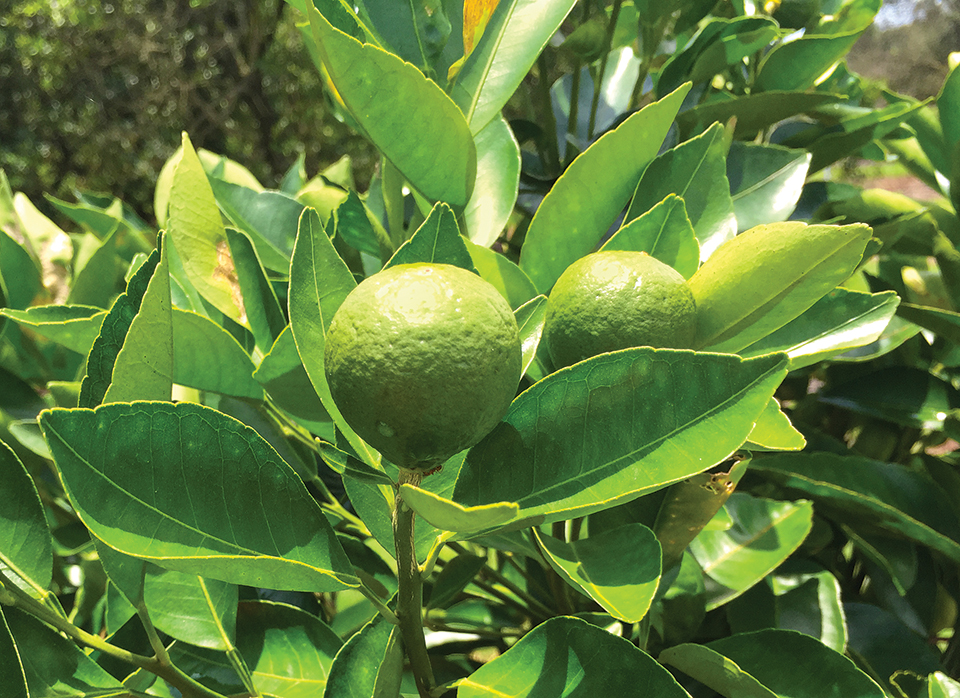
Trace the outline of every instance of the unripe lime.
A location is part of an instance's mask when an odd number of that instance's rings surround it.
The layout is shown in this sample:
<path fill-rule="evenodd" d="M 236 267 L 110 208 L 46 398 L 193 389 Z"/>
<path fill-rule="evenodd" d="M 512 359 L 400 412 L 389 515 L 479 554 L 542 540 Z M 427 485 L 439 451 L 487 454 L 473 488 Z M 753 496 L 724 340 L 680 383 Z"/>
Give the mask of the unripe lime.
<path fill-rule="evenodd" d="M 695 300 L 683 277 L 671 267 L 643 252 L 617 251 L 601 251 L 582 258 L 570 265 L 559 278 L 549 296 L 543 335 L 550 356 L 557 367 L 564 367 L 598 354 L 636 346 L 690 348 L 695 340 L 697 322 Z"/>
<path fill-rule="evenodd" d="M 332 396 L 347 423 L 386 458 L 403 468 L 427 471 L 440 465 L 448 458 L 478 442 L 501 420 L 515 395 L 521 373 L 521 347 L 518 328 L 510 306 L 492 285 L 469 271 L 445 264 L 405 264 L 388 268 L 362 281 L 346 298 L 332 319 L 326 335 L 325 370 Z"/>

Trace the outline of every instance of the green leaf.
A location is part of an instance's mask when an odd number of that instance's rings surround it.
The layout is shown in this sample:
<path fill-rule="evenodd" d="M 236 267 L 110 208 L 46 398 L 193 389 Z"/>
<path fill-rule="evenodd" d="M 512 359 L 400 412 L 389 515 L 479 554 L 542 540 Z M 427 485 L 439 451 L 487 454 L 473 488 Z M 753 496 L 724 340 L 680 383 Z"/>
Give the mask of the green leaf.
<path fill-rule="evenodd" d="M 462 552 L 445 564 L 434 582 L 427 605 L 428 608 L 447 608 L 456 600 L 459 595 L 476 577 L 486 564 L 486 558 Z"/>
<path fill-rule="evenodd" d="M 144 602 L 149 610 L 151 619 L 158 629 L 174 638 L 193 645 L 226 651 L 233 648 L 236 637 L 236 624 L 238 589 L 236 585 L 170 570 L 164 570 L 153 565 L 147 565 L 143 591 Z"/>
<path fill-rule="evenodd" d="M 539 292 L 547 293 L 568 265 L 592 251 L 627 203 L 645 169 L 654 159 L 689 87 L 685 86 L 630 116 L 615 129 L 606 133 L 575 159 L 556 182 L 539 206 L 527 232 L 521 254 L 520 267 L 530 278 Z"/>
<path fill-rule="evenodd" d="M 779 403 L 772 397 L 766 408 L 759 417 L 744 447 L 749 450 L 800 450 L 807 444 L 801 433 L 794 428 L 789 419 L 780 409 Z"/>
<path fill-rule="evenodd" d="M 288 298 L 290 325 L 305 370 L 323 406 L 360 458 L 371 465 L 379 463 L 379 457 L 346 423 L 332 399 L 324 370 L 324 348 L 325 332 L 341 302 L 356 285 L 353 275 L 336 251 L 327 235 L 316 211 L 307 208 L 301 218 L 299 230 L 292 257 Z"/>
<path fill-rule="evenodd" d="M 960 344 L 960 313 L 933 307 L 906 303 L 900 303 L 896 310 L 896 314 L 906 320 L 930 331 L 956 344 Z"/>
<path fill-rule="evenodd" d="M 944 674 L 938 671 L 927 677 L 927 693 L 924 698 L 960 698 L 960 683 L 950 678 Z"/>
<path fill-rule="evenodd" d="M 36 297 L 43 288 L 40 271 L 37 264 L 25 248 L 0 228 L 0 286 L 6 298 L 6 304 L 7 308 L 25 309 L 29 308 Z"/>
<path fill-rule="evenodd" d="M 708 648 L 730 659 L 778 696 L 788 696 L 792 698 L 822 698 L 826 696 L 842 696 L 846 698 L 884 698 L 884 692 L 873 680 L 859 669 L 852 660 L 829 648 L 808 635 L 788 630 L 763 630 L 757 632 L 731 636 L 708 643 Z M 810 671 L 810 666 L 815 666 L 817 671 Z"/>
<path fill-rule="evenodd" d="M 29 696 L 69 696 L 107 698 L 114 696 L 119 697 L 130 695 L 123 685 L 99 666 L 72 642 L 38 620 L 14 607 L 7 607 L 2 612 L 14 640 L 22 665 Z"/>
<path fill-rule="evenodd" d="M 425 220 L 409 240 L 402 244 L 383 268 L 410 263 L 433 263 L 450 264 L 476 272 L 456 221 L 456 216 L 448 205 L 441 202 L 434 206 Z"/>
<path fill-rule="evenodd" d="M 345 198 L 334 211 L 335 231 L 349 245 L 355 249 L 376 258 L 388 258 L 394 251 L 392 244 L 386 232 L 370 212 L 354 190 L 350 190 Z"/>
<path fill-rule="evenodd" d="M 32 307 L 25 310 L 16 310 L 9 308 L 0 308 L 0 315 L 10 318 L 19 324 L 28 327 L 34 332 L 83 355 L 88 354 L 98 335 L 107 313 L 99 308 L 87 306 L 44 305 Z"/>
<path fill-rule="evenodd" d="M 518 308 L 515 315 L 519 329 L 522 349 L 522 372 L 525 373 L 535 359 L 541 337 L 546 315 L 547 300 L 546 296 L 540 295 Z"/>
<path fill-rule="evenodd" d="M 291 327 L 287 326 L 253 374 L 253 378 L 263 386 L 275 404 L 295 417 L 310 422 L 320 422 L 329 423 L 330 419 L 310 381 L 297 350 Z"/>
<path fill-rule="evenodd" d="M 760 226 L 739 235 L 718 249 L 688 282 L 698 306 L 698 345 L 718 351 L 737 351 L 751 345 L 800 315 L 853 273 L 871 236 L 870 227 L 860 224 L 846 226 L 810 225 L 793 221 Z"/>
<path fill-rule="evenodd" d="M 241 601 L 237 613 L 237 651 L 248 667 L 254 683 L 264 696 L 281 696 L 285 698 L 315 698 L 322 695 L 334 658 L 342 643 L 333 630 L 314 615 L 290 605 L 265 601 Z M 171 649 L 171 657 L 175 664 L 186 672 L 204 678 L 204 683 L 225 694 L 248 694 L 234 670 L 234 666 L 224 653 L 176 643 Z"/>
<path fill-rule="evenodd" d="M 344 644 L 334 659 L 327 682 L 324 698 L 393 698 L 399 695 L 404 659 L 400 628 L 386 621 L 383 617 L 378 615 L 375 619 L 367 624 Z"/>
<path fill-rule="evenodd" d="M 469 200 L 477 172 L 477 153 L 469 127 L 461 112 L 445 93 L 411 64 L 370 44 L 363 44 L 335 28 L 316 10 L 312 9 L 309 14 L 312 31 L 324 65 L 339 95 L 364 133 L 384 155 L 423 196 L 432 201 L 444 201 L 455 207 L 464 207 Z M 391 86 L 391 100 L 382 100 L 382 90 L 385 83 Z"/>
<path fill-rule="evenodd" d="M 950 190 L 951 200 L 955 209 L 960 210 L 960 151 L 960 90 L 960 71 L 955 64 L 949 72 L 939 93 L 936 102 L 943 134 L 944 144 L 947 150 L 946 154 L 951 165 L 951 171 L 943 173 L 948 175 L 951 183 Z"/>
<path fill-rule="evenodd" d="M 4 483 L 0 491 L 0 561 L 25 581 L 38 593 L 48 588 L 51 582 L 53 566 L 53 552 L 50 532 L 36 485 L 13 450 L 5 443 L 0 440 L 0 482 Z"/>
<path fill-rule="evenodd" d="M 854 348 L 868 345 L 878 339 L 887 327 L 901 304 L 896 292 L 890 291 L 872 294 L 836 288 L 801 314 L 779 329 L 738 352 L 744 356 L 752 356 L 770 352 L 784 352 L 790 357 L 792 370 L 808 366 Z"/>
<path fill-rule="evenodd" d="M 452 498 L 466 506 L 516 501 L 520 506 L 519 516 L 510 526 L 568 519 L 626 502 L 702 471 L 727 458 L 743 441 L 786 373 L 786 358 L 778 354 L 745 361 L 735 356 L 660 349 L 636 348 L 597 356 L 550 375 L 517 397 L 500 425 L 469 451 Z"/>
<path fill-rule="evenodd" d="M 287 323 L 273 287 L 269 281 L 252 243 L 244 234 L 228 228 L 226 232 L 232 258 L 233 258 L 246 314 L 246 320 L 250 327 L 258 347 L 265 353 L 280 335 Z M 283 272 L 288 273 L 289 261 L 287 262 Z"/>
<path fill-rule="evenodd" d="M 807 34 L 776 46 L 764 56 L 754 83 L 755 90 L 766 92 L 775 90 L 782 91 L 798 91 L 810 88 L 847 53 L 870 22 L 867 20 L 863 25 L 852 31 L 828 35 Z"/>
<path fill-rule="evenodd" d="M 288 271 L 299 219 L 305 207 L 294 198 L 281 192 L 268 190 L 259 191 L 211 177 L 209 183 L 217 202 L 228 219 L 239 229 L 248 235 L 263 265 L 272 271 L 284 273 Z"/>
<path fill-rule="evenodd" d="M 346 475 L 360 481 L 377 485 L 394 486 L 395 482 L 391 477 L 381 470 L 376 469 L 351 455 L 326 442 L 318 440 L 316 445 L 318 453 L 326 464 L 333 470 L 342 475 Z"/>
<path fill-rule="evenodd" d="M 624 225 L 602 246 L 601 250 L 643 251 L 677 270 L 684 278 L 689 279 L 696 271 L 699 266 L 700 248 L 693 226 L 688 218 L 684 200 L 675 194 L 668 194 L 664 199 L 642 214 Z"/>
<path fill-rule="evenodd" d="M 488 22 L 482 36 L 465 62 L 450 90 L 450 94 L 465 116 L 472 133 L 477 134 L 496 118 L 506 103 L 514 94 L 535 61 L 575 4 L 575 0 L 500 0 Z"/>
<path fill-rule="evenodd" d="M 186 133 L 183 133 L 180 157 L 175 165 L 170 193 L 167 233 L 181 260 L 188 279 L 204 299 L 229 318 L 241 324 L 245 324 L 242 298 L 219 209 L 204 168 Z"/>
<path fill-rule="evenodd" d="M 21 657 L 4 615 L 3 608 L 0 606 L 0 681 L 8 692 L 9 698 L 29 698 L 27 687 L 27 682 Z"/>
<path fill-rule="evenodd" d="M 281 589 L 331 591 L 357 585 L 350 565 L 321 510 L 296 474 L 254 430 L 223 414 L 200 405 L 139 402 L 104 405 L 95 410 L 48 410 L 41 414 L 40 422 L 74 508 L 92 533 L 112 547 L 170 569 L 234 583 Z"/>
<path fill-rule="evenodd" d="M 114 362 L 109 385 L 101 402 L 126 402 L 134 400 L 167 400 L 171 398 L 174 370 L 174 336 L 171 305 L 169 265 L 165 251 L 164 235 L 160 237 L 160 259 L 147 286 L 136 315 L 133 319 Z"/>
<path fill-rule="evenodd" d="M 107 315 L 103 320 L 100 331 L 89 353 L 86 366 L 86 374 L 82 381 L 79 402 L 80 407 L 95 407 L 102 402 L 111 383 L 114 366 L 133 321 L 137 314 L 154 272 L 160 261 L 160 251 L 156 249 L 138 269 L 128 283 L 126 291 L 117 298 Z"/>
<path fill-rule="evenodd" d="M 715 124 L 704 133 L 680 144 L 657 157 L 643 173 L 624 220 L 628 222 L 651 209 L 671 193 L 675 193 L 684 200 L 686 211 L 699 243 L 701 259 L 707 259 L 719 246 L 736 235 L 737 224 L 726 174 L 726 145 L 723 125 Z"/>
<path fill-rule="evenodd" d="M 497 241 L 506 226 L 517 199 L 521 165 L 520 148 L 508 124 L 502 116 L 497 116 L 474 136 L 478 157 L 476 182 L 472 194 L 463 214 L 465 234 L 473 242 L 483 247 L 488 247 Z"/>
<path fill-rule="evenodd" d="M 197 389 L 256 400 L 263 400 L 263 387 L 252 377 L 255 367 L 250 357 L 233 336 L 219 325 L 203 315 L 174 308 L 172 313 L 174 374 L 174 383 Z"/>
<path fill-rule="evenodd" d="M 738 139 L 750 138 L 762 130 L 785 119 L 813 111 L 822 106 L 845 98 L 841 95 L 819 92 L 795 91 L 768 91 L 737 97 L 725 95 L 704 103 L 684 112 L 676 118 L 683 134 L 698 133 L 714 122 L 726 123 L 735 118 L 734 137 Z"/>
<path fill-rule="evenodd" d="M 515 311 L 521 306 L 531 300 L 538 295 L 536 290 L 529 278 L 519 267 L 505 256 L 492 250 L 467 241 L 467 248 L 475 266 L 481 277 L 493 285 L 504 296 Z"/>
<path fill-rule="evenodd" d="M 641 685 L 643 694 L 660 698 L 690 698 L 670 674 L 651 657 L 626 640 L 577 618 L 555 617 L 537 626 L 503 654 L 459 682 L 457 698 L 488 698 L 492 696 L 515 698 L 570 695 L 637 695 Z"/>
<path fill-rule="evenodd" d="M 464 533 L 492 528 L 515 517 L 518 511 L 517 505 L 511 502 L 503 502 L 470 507 L 466 507 L 428 491 L 406 484 L 402 484 L 399 491 L 404 503 L 416 512 L 422 518 L 438 529 Z"/>
<path fill-rule="evenodd" d="M 92 234 L 88 234 L 83 238 L 90 241 L 91 252 L 78 258 L 74 268 L 74 276 L 69 294 L 66 299 L 67 304 L 89 305 L 106 308 L 116 293 L 116 286 L 121 274 L 121 269 L 117 262 L 116 234 L 114 231 L 101 242 Z"/>
<path fill-rule="evenodd" d="M 629 623 L 639 622 L 649 609 L 660 580 L 661 564 L 660 544 L 651 530 L 639 524 L 630 524 L 568 543 L 542 534 L 534 527 L 533 532 L 548 563 L 566 582 L 598 603 L 613 617 Z"/>
<path fill-rule="evenodd" d="M 837 578 L 828 570 L 816 568 L 811 564 L 790 560 L 770 576 L 770 585 L 776 597 L 779 628 L 796 630 L 816 638 L 835 651 L 842 653 L 847 649 L 847 634 L 842 602 L 841 587 Z"/>
<path fill-rule="evenodd" d="M 755 678 L 745 671 L 732 660 L 705 646 L 693 644 L 680 644 L 664 650 L 659 657 L 660 662 L 676 668 L 724 696 L 740 698 L 778 698 L 777 694 L 765 687 Z"/>
<path fill-rule="evenodd" d="M 733 525 L 730 529 L 717 531 L 705 529 L 691 542 L 690 549 L 705 574 L 725 588 L 714 591 L 707 600 L 707 609 L 715 608 L 738 596 L 765 577 L 791 555 L 805 539 L 812 526 L 813 507 L 810 501 L 785 502 L 759 498 L 743 493 L 734 493 L 726 503 L 727 510 L 733 519 Z"/>
<path fill-rule="evenodd" d="M 867 523 L 897 535 L 906 537 L 936 550 L 953 560 L 960 560 L 960 522 L 949 499 L 941 488 L 925 475 L 899 465 L 859 457 L 817 452 L 798 454 L 778 454 L 755 460 L 752 469 L 778 484 L 800 492 L 818 502 L 819 510 L 841 520 L 861 525 Z"/>
<path fill-rule="evenodd" d="M 787 220 L 795 208 L 801 193 L 812 156 L 807 152 L 774 145 L 754 144 L 734 141 L 727 155 L 727 173 L 739 232 L 766 223 L 774 223 Z"/>
<path fill-rule="evenodd" d="M 46 200 L 63 214 L 67 216 L 87 230 L 91 231 L 98 239 L 103 240 L 122 227 L 126 229 L 124 223 L 122 202 L 115 197 L 109 206 L 96 206 L 82 200 L 76 204 L 61 200 L 46 193 Z"/>

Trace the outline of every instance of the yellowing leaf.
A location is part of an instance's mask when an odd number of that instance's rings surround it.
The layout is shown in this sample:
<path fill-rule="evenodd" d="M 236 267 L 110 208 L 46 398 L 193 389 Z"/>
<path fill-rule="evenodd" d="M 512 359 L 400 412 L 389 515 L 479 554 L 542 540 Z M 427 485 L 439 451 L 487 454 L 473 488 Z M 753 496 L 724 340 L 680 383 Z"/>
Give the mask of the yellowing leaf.
<path fill-rule="evenodd" d="M 499 0 L 464 0 L 463 15 L 463 40 L 465 57 L 469 55 L 480 38 L 493 12 L 497 7 Z"/>

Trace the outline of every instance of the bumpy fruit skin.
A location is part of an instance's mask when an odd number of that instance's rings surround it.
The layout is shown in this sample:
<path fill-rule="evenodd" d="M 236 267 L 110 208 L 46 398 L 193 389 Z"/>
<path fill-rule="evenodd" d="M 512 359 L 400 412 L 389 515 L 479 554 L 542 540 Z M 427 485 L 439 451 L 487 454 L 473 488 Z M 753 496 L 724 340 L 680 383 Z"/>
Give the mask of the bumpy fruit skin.
<path fill-rule="evenodd" d="M 558 368 L 565 367 L 601 353 L 638 346 L 651 346 L 657 348 L 691 348 L 695 340 L 697 325 L 696 307 L 694 298 L 683 277 L 671 267 L 643 252 L 601 251 L 586 256 L 570 265 L 559 278 L 549 296 L 543 335 L 551 359 Z"/>
<path fill-rule="evenodd" d="M 494 287 L 475 274 L 455 266 L 440 264 L 408 264 L 394 266 L 365 279 L 347 296 L 330 323 L 325 341 L 325 372 L 332 395 L 345 420 L 366 441 L 393 463 L 409 470 L 430 471 L 455 454 L 474 445 L 500 421 L 514 398 L 521 374 L 521 347 L 518 328 L 510 307 Z"/>

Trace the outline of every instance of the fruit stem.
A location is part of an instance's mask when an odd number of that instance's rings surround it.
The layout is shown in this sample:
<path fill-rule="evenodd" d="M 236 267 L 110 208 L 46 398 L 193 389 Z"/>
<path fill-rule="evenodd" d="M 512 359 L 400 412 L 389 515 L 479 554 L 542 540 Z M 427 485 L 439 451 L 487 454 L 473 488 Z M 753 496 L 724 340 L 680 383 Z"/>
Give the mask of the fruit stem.
<path fill-rule="evenodd" d="M 414 541 L 414 528 L 415 512 L 404 503 L 398 492 L 394 513 L 393 524 L 398 570 L 398 589 L 396 611 L 406 654 L 411 666 L 421 698 L 430 698 L 435 681 L 423 631 L 422 602 L 422 579 L 416 556 Z M 401 469 L 398 486 L 407 483 L 418 486 L 422 478 L 421 473 Z"/>

